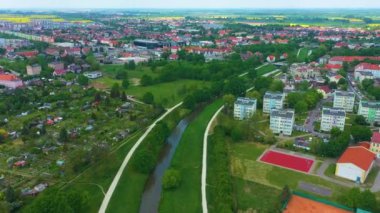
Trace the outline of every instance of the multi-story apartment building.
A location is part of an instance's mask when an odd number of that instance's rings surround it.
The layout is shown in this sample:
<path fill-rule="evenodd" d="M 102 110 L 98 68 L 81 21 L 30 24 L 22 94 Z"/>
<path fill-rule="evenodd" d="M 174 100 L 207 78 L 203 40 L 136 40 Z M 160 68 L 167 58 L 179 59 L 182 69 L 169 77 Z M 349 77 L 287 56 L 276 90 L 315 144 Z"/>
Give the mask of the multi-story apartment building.
<path fill-rule="evenodd" d="M 355 94 L 354 92 L 350 92 L 337 90 L 334 94 L 334 98 L 333 107 L 336 108 L 342 108 L 347 112 L 352 112 L 354 107 L 355 101 Z"/>
<path fill-rule="evenodd" d="M 359 104 L 358 115 L 360 115 L 364 116 L 369 123 L 380 122 L 380 102 L 376 101 L 367 101 L 361 100 Z"/>
<path fill-rule="evenodd" d="M 334 127 L 336 127 L 343 131 L 344 130 L 346 114 L 345 110 L 342 108 L 334 108 L 324 107 L 322 111 L 322 118 L 320 130 L 328 132 Z"/>
<path fill-rule="evenodd" d="M 263 105 L 263 112 L 266 113 L 270 113 L 272 109 L 283 109 L 284 102 L 285 98 L 285 94 L 284 93 L 274 92 L 266 92 L 264 96 Z"/>
<path fill-rule="evenodd" d="M 255 99 L 246 98 L 242 97 L 240 97 L 235 101 L 234 106 L 234 118 L 237 119 L 241 120 L 249 118 L 256 112 L 257 106 L 257 100 Z"/>
<path fill-rule="evenodd" d="M 294 123 L 295 119 L 294 114 L 294 110 L 284 110 L 272 109 L 270 115 L 270 129 L 276 134 L 282 134 L 290 136 L 292 133 Z"/>

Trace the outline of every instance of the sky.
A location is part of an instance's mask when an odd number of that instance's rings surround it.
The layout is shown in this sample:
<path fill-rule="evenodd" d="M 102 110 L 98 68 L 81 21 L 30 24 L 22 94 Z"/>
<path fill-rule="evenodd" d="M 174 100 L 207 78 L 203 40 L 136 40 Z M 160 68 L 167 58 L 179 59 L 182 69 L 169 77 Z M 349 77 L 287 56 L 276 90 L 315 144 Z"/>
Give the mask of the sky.
<path fill-rule="evenodd" d="M 248 9 L 263 8 L 355 8 L 380 8 L 380 0 L 0 0 L 0 9 L 17 8 L 58 8 L 117 8 L 121 9 L 128 8 L 244 8 Z"/>

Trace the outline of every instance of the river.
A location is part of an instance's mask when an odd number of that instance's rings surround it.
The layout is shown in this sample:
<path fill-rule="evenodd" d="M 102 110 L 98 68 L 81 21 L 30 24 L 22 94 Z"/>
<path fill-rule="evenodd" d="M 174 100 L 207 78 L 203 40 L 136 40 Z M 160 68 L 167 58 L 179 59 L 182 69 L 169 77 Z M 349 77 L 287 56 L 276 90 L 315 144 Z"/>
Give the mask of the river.
<path fill-rule="evenodd" d="M 157 164 L 154 171 L 149 178 L 146 184 L 144 192 L 142 198 L 140 206 L 140 213 L 154 213 L 158 212 L 159 205 L 161 197 L 162 189 L 162 179 L 165 172 L 170 165 L 174 154 L 178 144 L 181 139 L 183 133 L 188 125 L 198 113 L 193 113 L 189 116 L 181 120 L 171 134 L 167 139 L 165 146 L 161 153 Z"/>

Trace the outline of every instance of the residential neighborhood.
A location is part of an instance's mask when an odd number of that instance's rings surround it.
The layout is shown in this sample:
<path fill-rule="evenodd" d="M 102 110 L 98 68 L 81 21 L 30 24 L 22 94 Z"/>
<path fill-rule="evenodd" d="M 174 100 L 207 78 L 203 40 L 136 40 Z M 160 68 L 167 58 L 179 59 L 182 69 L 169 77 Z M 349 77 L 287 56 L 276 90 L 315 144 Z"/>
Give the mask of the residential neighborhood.
<path fill-rule="evenodd" d="M 350 213 L 380 212 L 380 26 L 379 3 L 352 2 L 339 8 L 324 2 L 315 2 L 308 8 L 299 8 L 289 3 L 277 2 L 219 2 L 224 8 L 209 0 L 202 2 L 175 2 L 146 0 L 149 4 L 134 1 L 131 5 L 113 0 L 103 3 L 88 0 L 59 3 L 34 0 L 35 6 L 16 0 L 4 0 L 0 5 L 0 212 L 8 213 L 29 212 L 63 213 L 70 212 L 139 212 L 143 213 L 160 212 L 238 212 L 242 213 L 265 212 L 303 213 L 338 212 Z M 255 10 L 261 4 L 268 6 Z"/>

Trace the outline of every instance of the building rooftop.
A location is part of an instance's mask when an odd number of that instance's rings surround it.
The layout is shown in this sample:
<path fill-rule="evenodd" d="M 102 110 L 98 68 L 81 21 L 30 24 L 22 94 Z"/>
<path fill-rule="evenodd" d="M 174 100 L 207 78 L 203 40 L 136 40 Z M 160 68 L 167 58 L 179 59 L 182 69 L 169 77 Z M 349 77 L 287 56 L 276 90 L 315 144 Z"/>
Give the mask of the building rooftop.
<path fill-rule="evenodd" d="M 380 102 L 376 101 L 361 101 L 360 103 L 362 107 L 375 108 L 380 108 Z"/>
<path fill-rule="evenodd" d="M 351 97 L 355 97 L 355 93 L 353 92 L 338 90 L 336 90 L 335 93 L 336 96 L 344 96 Z"/>
<path fill-rule="evenodd" d="M 288 110 L 282 110 L 272 109 L 271 114 L 270 112 L 270 117 L 276 117 L 289 118 L 293 118 L 294 116 L 294 110 L 286 109 Z"/>
<path fill-rule="evenodd" d="M 257 100 L 255 99 L 247 98 L 243 97 L 239 97 L 235 102 L 235 104 L 241 105 L 245 105 L 250 106 L 256 104 Z"/>
<path fill-rule="evenodd" d="M 322 111 L 322 112 L 324 115 L 339 116 L 344 116 L 345 118 L 346 114 L 346 113 L 344 109 L 342 108 L 334 108 L 324 107 Z"/>
<path fill-rule="evenodd" d="M 306 213 L 317 213 L 321 212 L 336 213 L 351 213 L 352 211 L 347 210 L 344 208 L 339 208 L 338 205 L 327 205 L 331 203 L 327 202 L 319 202 L 316 200 L 309 199 L 305 197 L 303 197 L 296 195 L 292 195 L 283 213 L 297 213 L 301 212 Z"/>
<path fill-rule="evenodd" d="M 344 153 L 342 154 L 337 163 L 349 163 L 353 164 L 366 171 L 369 169 L 372 163 L 375 159 L 376 158 L 376 154 L 361 146 L 354 146 L 346 149 Z"/>
<path fill-rule="evenodd" d="M 284 95 L 283 93 L 279 92 L 266 92 L 264 96 L 265 99 L 275 99 L 279 100 L 283 99 Z"/>

